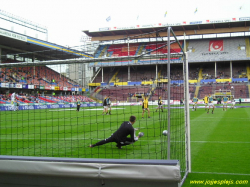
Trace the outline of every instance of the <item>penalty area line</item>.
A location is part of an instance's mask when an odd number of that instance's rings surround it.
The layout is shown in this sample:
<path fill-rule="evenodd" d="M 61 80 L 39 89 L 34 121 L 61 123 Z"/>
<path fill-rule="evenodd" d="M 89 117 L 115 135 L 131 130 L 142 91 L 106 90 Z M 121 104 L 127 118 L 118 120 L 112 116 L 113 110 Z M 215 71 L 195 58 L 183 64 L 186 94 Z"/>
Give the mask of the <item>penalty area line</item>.
<path fill-rule="evenodd" d="M 191 141 L 191 143 L 218 143 L 225 144 L 223 143 L 229 144 L 227 143 L 241 144 L 250 144 L 250 142 L 240 142 L 226 141 Z"/>
<path fill-rule="evenodd" d="M 214 174 L 218 175 L 216 174 L 227 175 L 239 175 L 246 176 L 250 176 L 250 174 L 235 173 L 225 173 L 211 172 L 194 172 L 192 171 L 191 173 L 205 174 Z"/>

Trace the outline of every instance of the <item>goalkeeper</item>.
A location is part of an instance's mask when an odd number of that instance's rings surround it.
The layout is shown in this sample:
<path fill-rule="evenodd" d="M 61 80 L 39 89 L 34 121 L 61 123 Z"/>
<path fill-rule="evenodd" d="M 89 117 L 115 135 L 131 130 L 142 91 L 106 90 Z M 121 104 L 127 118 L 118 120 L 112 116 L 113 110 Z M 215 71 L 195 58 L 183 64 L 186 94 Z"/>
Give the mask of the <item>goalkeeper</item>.
<path fill-rule="evenodd" d="M 102 140 L 94 144 L 92 144 L 88 147 L 93 147 L 102 145 L 107 143 L 116 142 L 116 147 L 120 149 L 124 146 L 132 144 L 145 134 L 142 133 L 142 132 L 137 136 L 135 135 L 136 129 L 133 128 L 133 125 L 136 121 L 136 117 L 131 115 L 129 121 L 127 121 L 123 122 L 117 131 L 112 134 L 109 138 Z M 129 136 L 130 134 L 130 137 L 126 137 Z"/>

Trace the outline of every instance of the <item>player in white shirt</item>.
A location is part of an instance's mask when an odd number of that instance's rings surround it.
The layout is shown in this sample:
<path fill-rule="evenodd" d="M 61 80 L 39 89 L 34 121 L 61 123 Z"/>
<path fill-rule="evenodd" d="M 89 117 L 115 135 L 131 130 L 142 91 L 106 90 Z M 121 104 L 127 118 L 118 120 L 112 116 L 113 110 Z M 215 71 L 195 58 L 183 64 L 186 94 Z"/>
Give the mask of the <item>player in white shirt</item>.
<path fill-rule="evenodd" d="M 231 105 L 230 109 L 234 109 L 235 107 L 235 101 L 233 97 L 231 101 Z"/>
<path fill-rule="evenodd" d="M 13 111 L 17 111 L 14 109 L 16 109 L 15 105 L 16 95 L 14 91 L 11 96 L 11 107 Z"/>

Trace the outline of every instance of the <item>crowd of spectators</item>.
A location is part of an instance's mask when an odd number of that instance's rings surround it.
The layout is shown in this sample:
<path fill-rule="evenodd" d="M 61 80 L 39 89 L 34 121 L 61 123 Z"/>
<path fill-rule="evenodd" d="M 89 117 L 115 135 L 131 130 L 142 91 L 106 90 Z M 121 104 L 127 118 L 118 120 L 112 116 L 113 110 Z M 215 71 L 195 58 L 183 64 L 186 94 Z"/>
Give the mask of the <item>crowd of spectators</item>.
<path fill-rule="evenodd" d="M 80 95 L 74 95 L 56 96 L 42 96 L 39 94 L 32 95 L 24 94 L 17 94 L 16 96 L 16 100 L 21 103 L 38 103 L 42 102 L 45 103 L 50 101 L 48 100 L 49 101 L 43 100 L 41 99 L 44 98 L 48 98 L 51 100 L 58 102 L 75 102 L 79 100 L 82 102 L 94 102 L 94 100 L 93 100 L 88 97 Z M 0 100 L 1 104 L 7 104 L 11 102 L 11 93 L 9 94 L 0 94 Z"/>
<path fill-rule="evenodd" d="M 79 100 L 82 102 L 93 102 L 95 101 L 85 96 L 79 95 L 70 95 L 68 96 L 55 96 L 54 98 L 67 102 L 75 102 Z"/>
<path fill-rule="evenodd" d="M 75 82 L 66 77 L 51 69 L 46 66 L 40 66 L 38 67 L 21 67 L 5 68 L 1 68 L 0 73 L 0 82 L 5 83 L 15 83 L 24 84 L 39 85 L 50 86 L 51 85 L 63 87 L 79 87 L 79 85 Z"/>

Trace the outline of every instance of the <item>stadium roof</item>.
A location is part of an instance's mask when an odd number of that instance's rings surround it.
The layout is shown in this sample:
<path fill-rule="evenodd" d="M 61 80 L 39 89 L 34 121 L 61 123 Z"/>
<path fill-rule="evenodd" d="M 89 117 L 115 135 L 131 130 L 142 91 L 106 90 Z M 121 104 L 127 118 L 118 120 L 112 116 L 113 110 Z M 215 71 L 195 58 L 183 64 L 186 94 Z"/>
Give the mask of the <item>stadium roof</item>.
<path fill-rule="evenodd" d="M 69 59 L 83 57 L 89 58 L 93 58 L 92 55 L 91 55 L 75 50 L 69 48 L 45 41 L 30 37 L 11 31 L 4 29 L 0 28 L 0 48 L 5 51 L 6 54 L 11 54 L 15 55 L 18 54 L 18 56 L 32 58 L 34 56 L 36 60 L 41 60 L 39 61 L 48 60 Z"/>
<path fill-rule="evenodd" d="M 186 32 L 186 35 L 205 34 L 225 33 L 236 32 L 245 32 L 249 31 L 250 25 L 250 18 L 244 18 L 238 19 L 244 21 L 234 21 L 222 20 L 214 21 L 206 20 L 207 24 L 201 21 L 191 22 L 187 24 L 186 22 L 181 23 L 166 24 L 138 25 L 130 27 L 125 27 L 121 28 L 117 27 L 111 27 L 101 28 L 97 31 L 91 31 L 87 30 L 83 31 L 87 36 L 92 37 L 92 41 L 103 40 L 120 39 L 126 36 L 130 36 L 148 33 L 157 31 L 166 27 L 171 26 L 176 35 L 182 35 Z"/>

